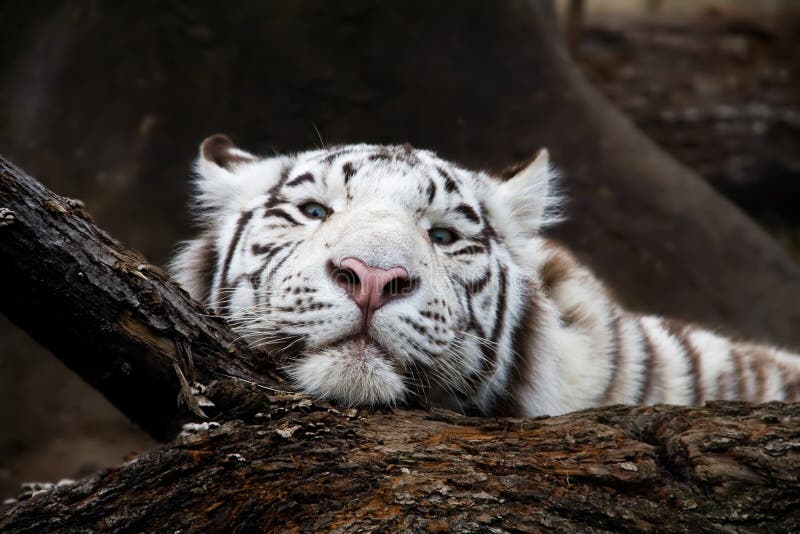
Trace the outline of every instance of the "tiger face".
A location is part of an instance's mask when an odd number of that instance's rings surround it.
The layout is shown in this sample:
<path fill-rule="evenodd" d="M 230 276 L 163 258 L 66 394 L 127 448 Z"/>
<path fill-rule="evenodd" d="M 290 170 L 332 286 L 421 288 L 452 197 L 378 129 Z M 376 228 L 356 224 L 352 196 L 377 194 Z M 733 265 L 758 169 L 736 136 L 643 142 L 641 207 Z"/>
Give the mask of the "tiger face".
<path fill-rule="evenodd" d="M 197 164 L 196 212 L 204 229 L 199 238 L 183 244 L 171 267 L 176 279 L 195 297 L 227 319 L 247 341 L 273 358 L 301 391 L 347 405 L 392 405 L 417 397 L 454 406 L 473 404 L 486 411 L 501 399 L 520 349 L 513 347 L 537 282 L 524 268 L 531 253 L 531 239 L 548 219 L 551 173 L 545 152 L 507 181 L 457 167 L 431 153 L 406 146 L 353 145 L 262 159 L 234 147 L 228 138 L 217 135 L 203 142 Z"/>

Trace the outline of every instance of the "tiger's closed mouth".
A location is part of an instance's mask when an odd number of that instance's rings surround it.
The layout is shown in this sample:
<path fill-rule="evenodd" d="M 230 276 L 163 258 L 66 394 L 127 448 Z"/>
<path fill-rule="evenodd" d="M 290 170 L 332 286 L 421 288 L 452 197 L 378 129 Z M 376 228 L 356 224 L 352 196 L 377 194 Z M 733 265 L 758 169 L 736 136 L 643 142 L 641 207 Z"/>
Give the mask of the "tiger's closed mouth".
<path fill-rule="evenodd" d="M 342 351 L 342 353 L 357 359 L 362 359 L 375 356 L 377 350 L 377 354 L 384 357 L 388 356 L 389 354 L 384 347 L 371 337 L 362 333 L 351 335 L 343 338 L 330 344 L 327 348 L 334 348 Z"/>

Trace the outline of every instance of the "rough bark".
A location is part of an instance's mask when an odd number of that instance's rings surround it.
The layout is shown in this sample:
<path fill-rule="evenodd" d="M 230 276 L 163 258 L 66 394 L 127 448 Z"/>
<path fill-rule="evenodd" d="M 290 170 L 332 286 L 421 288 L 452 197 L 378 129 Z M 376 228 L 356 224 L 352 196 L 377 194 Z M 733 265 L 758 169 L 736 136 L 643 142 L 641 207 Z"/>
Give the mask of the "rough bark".
<path fill-rule="evenodd" d="M 29 333 L 158 440 L 172 436 L 187 419 L 187 408 L 199 415 L 202 411 L 188 386 L 198 376 L 206 380 L 219 375 L 242 375 L 248 364 L 256 359 L 225 325 L 191 299 L 158 268 L 148 264 L 142 256 L 127 249 L 94 225 L 78 202 L 56 195 L 0 157 L 0 265 L 0 310 Z"/>
<path fill-rule="evenodd" d="M 188 431 L 172 442 L 120 466 L 81 481 L 35 492 L 0 518 L 0 530 L 19 532 L 92 530 L 235 530 L 430 531 L 515 531 L 539 529 L 663 531 L 796 530 L 800 524 L 800 406 L 775 403 L 755 407 L 739 403 L 720 403 L 701 408 L 660 407 L 640 408 L 618 407 L 535 420 L 470 418 L 439 411 L 362 412 L 340 409 L 280 390 L 280 382 L 254 369 L 255 356 L 239 345 L 223 323 L 207 315 L 168 279 L 94 226 L 79 206 L 53 194 L 6 162 L 0 160 L 0 189 L 3 310 L 135 420 L 162 438 L 184 415 L 173 404 L 181 388 L 178 369 L 209 386 L 200 392 L 213 402 L 206 407 L 215 421 Z"/>
<path fill-rule="evenodd" d="M 232 530 L 236 531 L 429 532 L 526 532 L 539 530 L 573 532 L 633 531 L 686 532 L 791 532 L 800 529 L 800 405 L 769 404 L 756 407 L 733 403 L 711 404 L 704 408 L 653 407 L 639 408 L 618 407 L 534 420 L 478 419 L 437 412 L 345 413 L 295 397 L 242 389 L 236 384 L 221 384 L 210 394 L 221 406 L 232 392 L 241 417 L 213 429 L 190 433 L 131 462 L 71 485 L 44 491 L 17 505 L 0 522 L 0 530 L 19 532 L 85 530 L 199 532 Z M 242 410 L 241 397 L 248 398 L 249 407 Z"/>

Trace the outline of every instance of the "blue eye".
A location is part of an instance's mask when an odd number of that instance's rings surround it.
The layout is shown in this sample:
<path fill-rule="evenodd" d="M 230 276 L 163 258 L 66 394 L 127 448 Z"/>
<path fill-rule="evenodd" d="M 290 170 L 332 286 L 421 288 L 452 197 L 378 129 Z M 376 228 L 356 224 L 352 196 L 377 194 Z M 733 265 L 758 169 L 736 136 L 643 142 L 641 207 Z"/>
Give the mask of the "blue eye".
<path fill-rule="evenodd" d="M 326 218 L 330 214 L 330 210 L 326 207 L 321 204 L 314 202 L 308 202 L 300 206 L 300 210 L 304 213 L 303 214 L 312 219 L 316 219 L 321 220 Z"/>
<path fill-rule="evenodd" d="M 429 232 L 430 239 L 433 243 L 441 245 L 448 245 L 456 241 L 457 237 L 453 231 L 446 228 L 432 228 Z"/>

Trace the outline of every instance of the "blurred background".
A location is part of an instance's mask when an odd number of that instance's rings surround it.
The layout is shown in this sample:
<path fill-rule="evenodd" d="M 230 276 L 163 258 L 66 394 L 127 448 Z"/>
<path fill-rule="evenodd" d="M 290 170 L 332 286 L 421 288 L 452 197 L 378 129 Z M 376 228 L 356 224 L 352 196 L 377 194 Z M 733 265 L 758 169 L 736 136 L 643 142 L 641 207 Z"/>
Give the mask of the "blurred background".
<path fill-rule="evenodd" d="M 97 223 L 126 245 L 140 251 L 154 264 L 164 265 L 174 244 L 192 233 L 186 209 L 190 163 L 202 138 L 225 131 L 246 149 L 263 154 L 355 141 L 415 144 L 468 166 L 498 170 L 547 146 L 563 172 L 571 219 L 553 232 L 593 266 L 629 307 L 684 317 L 753 337 L 800 347 L 800 75 L 800 1 L 647 0 L 528 2 L 330 2 L 37 2 L 1 1 L 0 6 L 0 153 L 61 195 L 82 199 Z M 156 444 L 56 359 L 0 314 L 0 498 L 17 494 L 20 482 L 80 477 Z"/>

